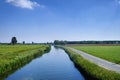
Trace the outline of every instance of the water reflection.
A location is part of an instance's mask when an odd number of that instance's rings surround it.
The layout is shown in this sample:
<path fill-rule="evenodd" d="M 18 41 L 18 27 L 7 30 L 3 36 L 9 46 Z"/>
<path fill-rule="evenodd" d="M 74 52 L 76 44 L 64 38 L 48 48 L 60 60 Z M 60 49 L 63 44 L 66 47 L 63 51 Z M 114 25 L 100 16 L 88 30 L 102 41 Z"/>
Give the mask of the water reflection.
<path fill-rule="evenodd" d="M 18 70 L 14 73 L 12 74 L 7 78 L 4 80 L 84 80 L 83 76 L 79 73 L 79 71 L 75 68 L 73 63 L 71 61 L 68 56 L 65 52 L 65 51 L 59 48 L 56 48 L 52 46 L 51 49 L 51 50 L 48 54 L 44 54 L 43 56 L 33 60 L 34 61 L 30 62 L 31 63 L 25 66 L 19 70 Z"/>

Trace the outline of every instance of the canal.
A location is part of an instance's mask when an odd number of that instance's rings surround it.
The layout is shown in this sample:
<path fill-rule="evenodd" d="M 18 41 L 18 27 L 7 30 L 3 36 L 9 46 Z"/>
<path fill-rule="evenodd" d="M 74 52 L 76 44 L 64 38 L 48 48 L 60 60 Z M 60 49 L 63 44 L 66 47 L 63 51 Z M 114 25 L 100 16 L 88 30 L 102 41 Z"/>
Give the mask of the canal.
<path fill-rule="evenodd" d="M 44 54 L 44 55 L 33 60 L 28 64 L 18 70 L 12 74 L 8 76 L 5 80 L 85 80 L 81 73 L 76 69 L 73 63 L 69 58 L 69 57 L 65 51 L 59 48 L 56 48 L 52 46 L 51 49 L 52 50 L 48 53 Z"/>

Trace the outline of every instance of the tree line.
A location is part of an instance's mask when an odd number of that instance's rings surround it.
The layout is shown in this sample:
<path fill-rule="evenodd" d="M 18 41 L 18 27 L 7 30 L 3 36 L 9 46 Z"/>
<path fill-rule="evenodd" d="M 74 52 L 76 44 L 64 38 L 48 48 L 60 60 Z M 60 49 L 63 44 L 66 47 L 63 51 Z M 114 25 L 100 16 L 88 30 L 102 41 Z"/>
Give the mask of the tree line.
<path fill-rule="evenodd" d="M 0 41 L 0 44 L 12 45 L 21 44 L 38 44 L 38 43 L 34 43 L 33 41 L 30 43 L 26 43 L 24 40 L 22 43 L 18 43 L 17 39 L 14 35 L 14 37 L 12 37 L 10 43 L 1 43 Z M 40 44 L 41 43 L 39 43 L 39 44 Z"/>
<path fill-rule="evenodd" d="M 120 44 L 120 41 L 115 40 L 113 41 L 108 41 L 110 40 L 106 41 L 62 41 L 56 40 L 55 39 L 54 44 L 59 45 L 72 44 Z"/>

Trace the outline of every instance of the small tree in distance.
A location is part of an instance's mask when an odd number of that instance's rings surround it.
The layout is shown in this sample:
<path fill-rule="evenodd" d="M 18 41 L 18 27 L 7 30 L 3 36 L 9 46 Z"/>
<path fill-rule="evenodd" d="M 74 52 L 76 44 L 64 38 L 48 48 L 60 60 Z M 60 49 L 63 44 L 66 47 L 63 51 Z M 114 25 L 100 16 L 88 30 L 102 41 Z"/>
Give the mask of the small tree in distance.
<path fill-rule="evenodd" d="M 12 37 L 11 42 L 12 46 L 13 45 L 17 44 L 17 40 L 16 37 Z"/>
<path fill-rule="evenodd" d="M 33 44 L 34 44 L 33 40 L 32 43 Z"/>
<path fill-rule="evenodd" d="M 25 41 L 23 41 L 23 44 L 25 44 Z"/>

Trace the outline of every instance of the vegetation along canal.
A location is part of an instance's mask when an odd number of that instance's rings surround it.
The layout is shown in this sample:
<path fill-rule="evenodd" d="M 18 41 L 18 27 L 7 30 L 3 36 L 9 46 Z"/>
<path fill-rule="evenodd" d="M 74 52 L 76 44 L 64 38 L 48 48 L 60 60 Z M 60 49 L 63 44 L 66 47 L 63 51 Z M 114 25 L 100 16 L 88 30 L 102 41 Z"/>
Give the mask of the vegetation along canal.
<path fill-rule="evenodd" d="M 69 57 L 65 52 L 65 51 L 59 48 L 56 48 L 52 46 L 51 49 L 51 51 L 50 52 L 45 54 L 41 57 L 39 57 L 35 59 L 31 62 L 25 66 L 15 72 L 7 77 L 5 80 L 85 80 L 81 73 L 77 70 L 72 62 L 69 58 Z"/>

